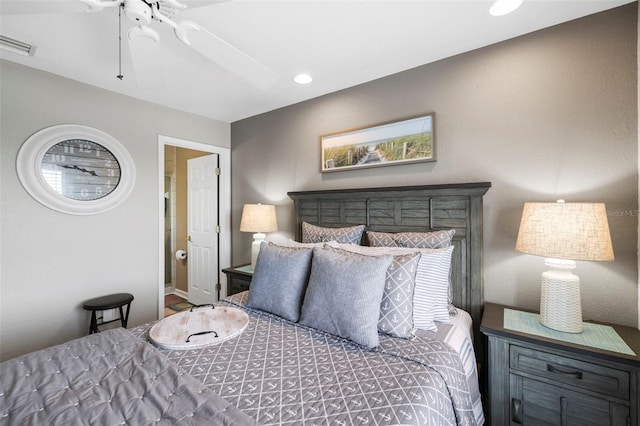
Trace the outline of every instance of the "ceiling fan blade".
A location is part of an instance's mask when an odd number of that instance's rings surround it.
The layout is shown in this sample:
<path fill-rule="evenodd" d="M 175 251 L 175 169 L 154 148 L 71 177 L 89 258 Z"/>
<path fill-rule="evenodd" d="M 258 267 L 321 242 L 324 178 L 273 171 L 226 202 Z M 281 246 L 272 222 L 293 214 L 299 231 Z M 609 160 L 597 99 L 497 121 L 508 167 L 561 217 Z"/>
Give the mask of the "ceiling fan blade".
<path fill-rule="evenodd" d="M 164 71 L 158 33 L 154 30 L 145 26 L 134 26 L 127 31 L 130 53 L 137 86 L 141 88 L 159 88 L 164 86 Z"/>
<path fill-rule="evenodd" d="M 113 7 L 119 5 L 120 0 L 26 0 L 0 0 L 0 15 L 21 14 L 57 14 L 76 13 L 90 11 L 99 11 L 106 7 Z"/>
<path fill-rule="evenodd" d="M 0 3 L 0 15 L 21 14 L 42 14 L 84 12 L 88 6 L 79 1 L 71 0 L 50 1 L 34 0 L 2 0 Z"/>
<path fill-rule="evenodd" d="M 240 50 L 214 34 L 192 21 L 182 21 L 177 24 L 175 30 L 176 36 L 184 43 L 207 58 L 237 75 L 258 88 L 265 90 L 273 86 L 278 78 L 278 76 L 275 72 Z"/>
<path fill-rule="evenodd" d="M 216 4 L 223 3 L 230 1 L 231 0 L 179 0 L 180 3 L 182 3 L 187 6 L 188 9 L 198 8 L 199 7 L 208 6 Z"/>

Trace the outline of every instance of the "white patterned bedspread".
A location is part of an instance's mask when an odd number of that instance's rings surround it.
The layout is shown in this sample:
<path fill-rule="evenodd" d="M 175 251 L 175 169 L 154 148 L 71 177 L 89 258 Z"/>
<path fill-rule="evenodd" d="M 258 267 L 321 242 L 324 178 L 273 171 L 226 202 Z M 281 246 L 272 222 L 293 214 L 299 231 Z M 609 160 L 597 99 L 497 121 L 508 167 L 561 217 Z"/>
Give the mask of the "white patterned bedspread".
<path fill-rule="evenodd" d="M 460 358 L 451 346 L 433 338 L 423 337 L 410 341 L 381 335 L 380 346 L 373 351 L 365 349 L 346 340 L 257 311 L 244 308 L 249 312 L 250 324 L 241 335 L 224 343 L 197 350 L 162 350 L 169 358 L 216 393 L 262 424 L 347 425 L 355 424 L 452 425 L 477 425 L 473 399 Z M 244 307 L 248 295 L 244 292 L 227 298 L 224 303 Z M 134 334 L 145 337 L 151 324 L 132 330 Z"/>

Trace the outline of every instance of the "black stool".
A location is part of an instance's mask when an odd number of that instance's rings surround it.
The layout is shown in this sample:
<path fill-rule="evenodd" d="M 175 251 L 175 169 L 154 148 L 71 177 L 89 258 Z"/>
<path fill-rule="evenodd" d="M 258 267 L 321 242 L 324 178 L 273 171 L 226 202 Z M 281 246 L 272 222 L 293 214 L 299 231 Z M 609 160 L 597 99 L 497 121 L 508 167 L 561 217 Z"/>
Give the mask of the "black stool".
<path fill-rule="evenodd" d="M 99 332 L 98 325 L 101 325 L 113 322 L 119 319 L 98 323 L 97 324 L 96 311 L 101 311 L 118 308 L 119 309 L 121 325 L 126 329 L 130 309 L 130 305 L 134 298 L 134 296 L 128 293 L 119 293 L 104 296 L 88 300 L 83 304 L 83 309 L 92 311 L 89 333 L 90 334 Z M 123 306 L 127 305 L 126 315 L 123 314 Z"/>

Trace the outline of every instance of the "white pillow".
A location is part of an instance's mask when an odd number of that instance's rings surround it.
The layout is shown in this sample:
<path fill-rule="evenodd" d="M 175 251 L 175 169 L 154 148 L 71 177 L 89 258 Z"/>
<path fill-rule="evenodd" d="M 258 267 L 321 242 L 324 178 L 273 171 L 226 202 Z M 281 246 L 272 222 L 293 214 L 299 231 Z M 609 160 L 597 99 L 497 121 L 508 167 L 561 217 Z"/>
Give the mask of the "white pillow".
<path fill-rule="evenodd" d="M 451 263 L 451 258 L 454 246 L 441 249 L 370 247 L 351 244 L 339 244 L 331 241 L 330 246 L 337 247 L 347 251 L 363 254 L 374 255 L 393 254 L 406 254 L 420 252 L 422 255 L 418 265 L 414 295 L 414 324 L 416 328 L 431 331 L 437 331 L 435 321 L 446 323 L 451 323 L 448 307 L 449 281 L 449 274 Z"/>
<path fill-rule="evenodd" d="M 312 243 L 304 243 L 298 242 L 292 239 L 288 239 L 283 237 L 274 236 L 274 237 L 267 238 L 268 242 L 282 247 L 299 248 L 311 248 L 318 247 L 322 248 L 325 242 Z"/>

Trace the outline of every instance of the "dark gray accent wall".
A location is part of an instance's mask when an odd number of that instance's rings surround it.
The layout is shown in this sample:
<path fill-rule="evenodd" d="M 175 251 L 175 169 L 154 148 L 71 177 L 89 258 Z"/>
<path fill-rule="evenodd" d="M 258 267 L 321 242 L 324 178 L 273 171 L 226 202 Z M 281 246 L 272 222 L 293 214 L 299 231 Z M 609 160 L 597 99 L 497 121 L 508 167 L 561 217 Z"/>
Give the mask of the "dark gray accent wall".
<path fill-rule="evenodd" d="M 616 258 L 612 263 L 579 262 L 575 273 L 581 277 L 584 318 L 638 326 L 638 277 L 637 266 L 638 208 L 637 3 L 631 4 L 447 59 L 275 111 L 232 123 L 231 130 L 233 202 L 233 263 L 249 262 L 251 235 L 237 231 L 243 203 L 276 203 L 281 235 L 293 238 L 295 222 L 288 191 L 490 181 L 494 185 L 485 197 L 484 277 L 485 300 L 534 309 L 539 307 L 540 275 L 545 268 L 544 259 L 514 251 L 523 202 L 564 200 L 606 202 Z M 320 173 L 320 134 L 411 117 L 426 112 L 435 112 L 437 162 L 328 173 Z M 415 40 L 418 44 L 436 41 Z"/>

